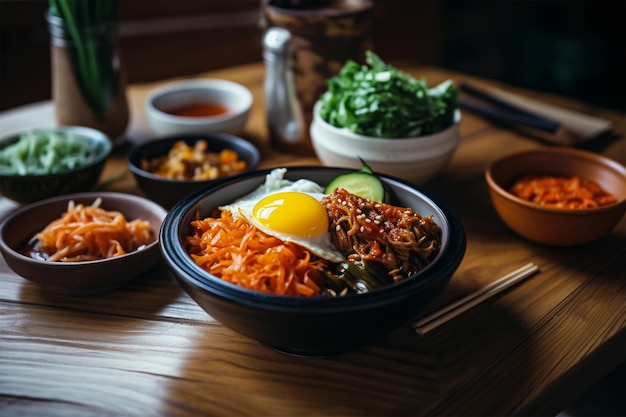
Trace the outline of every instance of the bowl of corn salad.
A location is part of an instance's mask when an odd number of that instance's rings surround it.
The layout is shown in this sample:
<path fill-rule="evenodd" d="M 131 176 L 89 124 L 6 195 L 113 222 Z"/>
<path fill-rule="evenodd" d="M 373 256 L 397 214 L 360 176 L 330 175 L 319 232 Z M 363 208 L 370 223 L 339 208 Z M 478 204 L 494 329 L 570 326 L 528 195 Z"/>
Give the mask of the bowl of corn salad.
<path fill-rule="evenodd" d="M 146 142 L 131 149 L 127 158 L 127 164 L 139 187 L 146 196 L 166 208 L 170 208 L 185 196 L 218 180 L 242 173 L 256 168 L 260 160 L 260 153 L 252 143 L 240 137 L 222 133 L 177 135 Z"/>

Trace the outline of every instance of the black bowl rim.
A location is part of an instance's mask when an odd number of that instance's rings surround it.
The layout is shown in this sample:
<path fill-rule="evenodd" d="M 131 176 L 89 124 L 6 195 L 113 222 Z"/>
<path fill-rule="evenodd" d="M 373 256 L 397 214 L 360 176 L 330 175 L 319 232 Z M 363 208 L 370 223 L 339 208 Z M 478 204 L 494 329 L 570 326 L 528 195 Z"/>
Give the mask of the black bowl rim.
<path fill-rule="evenodd" d="M 176 277 L 226 300 L 268 310 L 304 312 L 308 309 L 340 312 L 347 310 L 370 309 L 377 305 L 388 304 L 391 300 L 411 297 L 416 291 L 440 284 L 443 280 L 450 279 L 464 257 L 467 241 L 465 229 L 459 216 L 441 199 L 432 193 L 424 190 L 409 182 L 393 176 L 377 173 L 380 178 L 388 184 L 415 191 L 428 203 L 438 210 L 447 223 L 450 234 L 449 238 L 439 254 L 436 262 L 430 264 L 416 275 L 398 283 L 363 294 L 355 294 L 342 297 L 296 297 L 263 293 L 238 286 L 212 276 L 195 265 L 179 241 L 178 219 L 183 216 L 198 202 L 212 191 L 231 186 L 239 181 L 254 177 L 262 178 L 276 168 L 268 168 L 244 173 L 220 180 L 189 195 L 171 208 L 162 224 L 160 240 L 162 254 L 166 262 Z M 305 166 L 289 166 L 287 170 L 287 175 L 313 170 L 339 174 L 340 173 L 354 172 L 354 169 L 335 167 Z M 411 279 L 429 271 L 433 274 L 427 279 Z"/>
<path fill-rule="evenodd" d="M 108 197 L 123 198 L 133 200 L 138 204 L 150 208 L 150 211 L 157 213 L 161 216 L 163 222 L 168 212 L 162 207 L 156 203 L 143 197 L 127 193 L 113 192 L 83 192 L 77 193 L 60 195 L 37 201 L 17 208 L 5 216 L 0 221 L 0 247 L 6 251 L 35 263 L 50 265 L 57 268 L 69 268 L 78 266 L 116 262 L 120 262 L 138 253 L 138 251 L 133 251 L 117 257 L 89 261 L 66 263 L 59 262 L 53 263 L 29 257 L 21 253 L 5 241 L 4 237 L 5 229 L 17 218 L 21 216 L 26 212 L 38 209 L 49 204 L 64 200 L 68 201 L 79 198 L 82 199 L 90 197 L 106 199 Z M 155 241 L 146 246 L 142 251 L 149 250 L 156 246 L 160 246 L 160 230 L 155 230 Z"/>
<path fill-rule="evenodd" d="M 0 174 L 0 177 L 7 178 L 35 178 L 39 179 L 56 178 L 60 176 L 74 175 L 78 173 L 86 171 L 103 164 L 113 151 L 113 145 L 109 137 L 101 131 L 91 128 L 83 126 L 58 126 L 54 127 L 45 127 L 28 129 L 11 133 L 0 138 L 0 149 L 10 145 L 4 142 L 19 140 L 20 135 L 24 133 L 47 131 L 58 132 L 75 132 L 81 136 L 87 138 L 90 142 L 95 143 L 104 144 L 104 147 L 98 155 L 87 164 L 78 167 L 72 170 L 58 173 L 18 175 L 12 175 Z"/>
<path fill-rule="evenodd" d="M 169 142 L 172 146 L 177 141 L 182 140 L 189 144 L 201 139 L 209 141 L 209 146 L 211 141 L 220 142 L 225 148 L 232 149 L 227 145 L 233 143 L 245 149 L 249 154 L 248 166 L 245 172 L 254 171 L 258 166 L 261 159 L 260 151 L 253 143 L 241 137 L 231 134 L 216 132 L 208 132 L 204 133 L 197 133 L 179 134 L 160 138 L 144 142 L 134 147 L 129 151 L 126 159 L 129 170 L 135 175 L 152 180 L 175 184 L 187 183 L 191 184 L 195 183 L 212 182 L 220 180 L 221 178 L 207 180 L 177 179 L 168 178 L 156 175 L 140 168 L 139 163 L 139 158 L 142 152 L 154 146 L 162 145 Z M 160 155 L 166 155 L 167 151 Z"/>

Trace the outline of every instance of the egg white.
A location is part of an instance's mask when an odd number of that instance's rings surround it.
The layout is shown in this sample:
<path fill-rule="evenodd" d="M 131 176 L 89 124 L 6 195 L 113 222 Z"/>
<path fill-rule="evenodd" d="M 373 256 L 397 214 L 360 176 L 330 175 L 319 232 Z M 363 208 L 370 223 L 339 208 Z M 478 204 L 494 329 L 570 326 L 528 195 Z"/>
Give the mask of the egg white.
<path fill-rule="evenodd" d="M 282 233 L 260 224 L 253 214 L 253 210 L 258 201 L 267 196 L 279 192 L 297 192 L 306 194 L 314 198 L 319 202 L 324 195 L 322 187 L 313 181 L 306 179 L 300 179 L 294 182 L 284 179 L 286 168 L 279 168 L 271 171 L 266 177 L 266 182 L 250 193 L 227 205 L 221 206 L 219 210 L 226 210 L 231 212 L 234 218 L 242 216 L 257 228 L 267 234 L 286 242 L 291 242 L 300 245 L 319 257 L 332 262 L 341 262 L 346 259 L 330 240 L 327 231 L 311 237 L 307 237 Z"/>

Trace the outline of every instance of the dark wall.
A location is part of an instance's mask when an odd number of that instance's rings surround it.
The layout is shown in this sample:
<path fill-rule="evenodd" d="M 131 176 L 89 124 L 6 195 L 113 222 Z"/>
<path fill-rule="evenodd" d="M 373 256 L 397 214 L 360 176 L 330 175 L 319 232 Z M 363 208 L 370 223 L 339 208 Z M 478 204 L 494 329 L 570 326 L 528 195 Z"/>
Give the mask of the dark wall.
<path fill-rule="evenodd" d="M 518 85 L 586 100 L 599 105 L 625 110 L 626 2 L 598 0 L 566 1 L 468 1 L 378 0 L 375 7 L 374 46 L 386 61 L 412 60 L 425 65 L 437 65 Z M 259 0 L 120 0 L 120 43 L 129 81 L 151 81 L 179 75 L 187 75 L 222 67 L 261 60 L 261 34 L 258 23 Z M 50 97 L 50 67 L 47 26 L 44 18 L 47 0 L 0 0 L 0 110 Z"/>
<path fill-rule="evenodd" d="M 150 81 L 181 75 L 187 75 L 222 67 L 260 60 L 260 34 L 258 26 L 258 0 L 119 0 L 119 25 L 120 52 L 126 67 L 126 74 L 129 82 Z M 48 4 L 47 0 L 0 0 L 0 29 L 2 36 L 0 43 L 0 110 L 30 102 L 49 98 L 51 89 L 49 39 L 45 14 Z"/>
<path fill-rule="evenodd" d="M 443 3 L 442 23 L 446 28 L 443 32 L 441 66 L 486 76 L 533 89 L 581 99 L 607 107 L 625 110 L 626 81 L 626 2 L 614 0 L 576 1 L 449 1 Z"/>

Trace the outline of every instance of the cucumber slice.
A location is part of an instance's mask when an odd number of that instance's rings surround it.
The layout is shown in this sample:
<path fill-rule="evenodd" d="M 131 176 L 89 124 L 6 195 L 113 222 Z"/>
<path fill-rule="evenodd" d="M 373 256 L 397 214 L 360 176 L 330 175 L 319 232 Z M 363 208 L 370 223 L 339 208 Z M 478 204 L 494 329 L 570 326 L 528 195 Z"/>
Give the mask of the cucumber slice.
<path fill-rule="evenodd" d="M 384 185 L 377 176 L 366 172 L 353 172 L 339 175 L 332 180 L 326 187 L 324 191 L 327 194 L 331 194 L 336 188 L 342 188 L 353 194 L 379 202 L 385 202 L 385 197 L 387 194 Z"/>
<path fill-rule="evenodd" d="M 360 171 L 338 175 L 324 189 L 324 194 L 331 194 L 337 188 L 342 188 L 352 194 L 369 199 L 373 201 L 389 204 L 391 200 L 391 194 L 383 182 L 377 177 L 373 171 L 361 157 L 358 157 L 361 162 L 362 166 Z"/>

